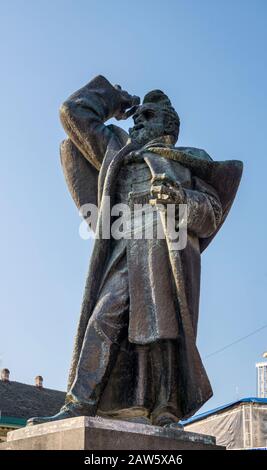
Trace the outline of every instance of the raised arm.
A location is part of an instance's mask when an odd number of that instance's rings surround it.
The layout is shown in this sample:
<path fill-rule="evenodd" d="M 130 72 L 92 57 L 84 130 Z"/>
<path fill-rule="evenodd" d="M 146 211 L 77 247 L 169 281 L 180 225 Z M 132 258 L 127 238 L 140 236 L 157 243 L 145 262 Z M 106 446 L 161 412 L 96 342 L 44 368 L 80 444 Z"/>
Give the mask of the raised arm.
<path fill-rule="evenodd" d="M 112 86 L 108 80 L 103 76 L 99 75 L 68 98 L 62 105 L 60 109 L 60 116 L 63 127 L 72 141 L 88 161 L 98 170 L 100 169 L 105 152 L 110 139 L 116 138 L 109 127 L 103 123 L 111 117 L 121 118 L 126 109 L 137 103 L 137 97 L 132 96 L 118 87 Z"/>

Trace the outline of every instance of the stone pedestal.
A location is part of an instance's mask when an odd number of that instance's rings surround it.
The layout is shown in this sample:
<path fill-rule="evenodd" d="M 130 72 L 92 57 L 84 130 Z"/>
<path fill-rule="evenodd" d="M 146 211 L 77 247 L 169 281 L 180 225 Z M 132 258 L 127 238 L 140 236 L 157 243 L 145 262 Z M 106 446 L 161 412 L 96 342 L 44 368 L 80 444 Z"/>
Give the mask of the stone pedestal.
<path fill-rule="evenodd" d="M 56 422 L 26 427 L 8 433 L 6 442 L 0 445 L 0 450 L 119 450 L 184 450 L 188 449 L 195 450 L 221 450 L 225 448 L 220 446 L 216 446 L 215 437 L 204 435 L 173 429 L 169 429 L 124 421 L 105 419 L 98 417 L 78 417 Z"/>

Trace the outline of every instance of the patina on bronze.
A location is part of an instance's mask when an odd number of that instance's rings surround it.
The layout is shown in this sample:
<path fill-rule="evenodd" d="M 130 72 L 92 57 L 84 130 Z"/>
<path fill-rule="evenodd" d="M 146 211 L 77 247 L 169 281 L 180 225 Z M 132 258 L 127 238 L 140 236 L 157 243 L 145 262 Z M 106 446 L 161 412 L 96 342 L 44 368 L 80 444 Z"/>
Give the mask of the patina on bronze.
<path fill-rule="evenodd" d="M 62 106 L 60 112 L 61 120 L 68 137 L 61 145 L 61 160 L 64 173 L 70 192 L 78 208 L 87 203 L 99 203 L 99 223 L 103 217 L 105 195 L 109 196 L 113 204 L 119 202 L 131 204 L 142 197 L 152 204 L 187 203 L 188 221 L 188 240 L 184 250 L 172 250 L 167 229 L 164 239 L 123 239 L 119 240 L 96 238 L 85 289 L 70 371 L 66 403 L 56 416 L 29 419 L 29 425 L 83 415 L 93 416 L 98 415 L 115 418 L 135 420 L 156 425 L 169 425 L 193 414 L 212 396 L 212 390 L 196 345 L 200 284 L 200 256 L 224 222 L 235 196 L 242 173 L 242 163 L 238 161 L 214 161 L 204 150 L 187 147 L 175 147 L 179 132 L 180 120 L 167 96 L 161 90 L 154 90 L 146 95 L 141 106 L 138 97 L 129 95 L 118 86 L 112 86 L 104 76 L 98 76 L 72 95 Z M 124 119 L 133 114 L 134 126 L 127 133 L 117 126 L 103 124 L 110 118 Z"/>

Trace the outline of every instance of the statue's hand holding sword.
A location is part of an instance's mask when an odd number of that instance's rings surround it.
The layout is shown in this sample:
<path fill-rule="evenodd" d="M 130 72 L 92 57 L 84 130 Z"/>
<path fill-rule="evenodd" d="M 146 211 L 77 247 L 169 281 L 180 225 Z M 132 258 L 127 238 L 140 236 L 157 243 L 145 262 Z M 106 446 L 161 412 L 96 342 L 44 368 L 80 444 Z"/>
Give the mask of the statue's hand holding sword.
<path fill-rule="evenodd" d="M 184 191 L 181 184 L 175 181 L 170 179 L 164 175 L 157 175 L 152 178 L 151 185 L 151 195 L 154 197 L 149 201 L 152 206 L 159 204 L 184 204 L 186 199 Z"/>

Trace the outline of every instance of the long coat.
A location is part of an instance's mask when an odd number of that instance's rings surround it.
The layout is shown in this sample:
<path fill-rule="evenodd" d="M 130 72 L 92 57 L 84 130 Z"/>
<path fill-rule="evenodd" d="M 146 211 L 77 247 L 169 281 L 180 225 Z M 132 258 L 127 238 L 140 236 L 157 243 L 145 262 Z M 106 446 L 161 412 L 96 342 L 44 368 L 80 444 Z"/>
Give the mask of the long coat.
<path fill-rule="evenodd" d="M 175 290 L 179 307 L 178 311 L 179 337 L 177 352 L 179 358 L 180 406 L 184 417 L 192 415 L 211 397 L 212 390 L 196 345 L 200 279 L 200 255 L 220 228 L 228 213 L 235 196 L 242 173 L 242 163 L 238 161 L 214 162 L 203 150 L 188 148 L 174 148 L 162 142 L 153 142 L 140 149 L 153 176 L 165 174 L 183 185 L 187 197 L 188 215 L 188 238 L 186 248 L 180 251 L 170 249 L 169 233 L 165 233 Z M 104 121 L 113 115 L 120 105 L 119 94 L 104 77 L 99 76 L 73 95 L 61 107 L 61 119 L 69 138 L 61 145 L 61 160 L 68 187 L 78 208 L 87 203 L 98 203 L 99 217 L 97 228 L 98 236 L 95 241 L 85 288 L 78 329 L 76 337 L 69 379 L 69 387 L 73 381 L 87 325 L 97 299 L 98 289 L 103 275 L 105 263 L 110 253 L 110 240 L 101 238 L 101 220 L 107 195 L 113 201 L 117 178 L 125 157 L 133 148 L 133 144 L 127 144 L 128 136 L 124 131 L 113 125 L 105 126 Z M 121 348 L 116 367 L 112 373 L 100 404 L 100 410 L 127 408 L 136 405 L 131 398 L 139 393 L 129 395 L 117 392 L 139 384 L 133 379 L 134 367 L 130 367 L 134 356 L 134 346 L 126 339 Z M 164 310 L 156 323 L 163 325 L 152 340 L 168 337 L 168 332 L 173 330 L 172 325 L 164 324 Z M 141 313 L 132 319 L 131 329 L 134 338 L 140 336 L 140 344 L 144 336 L 140 335 Z M 217 201 L 220 205 L 222 213 L 218 218 L 211 201 Z M 162 283 L 170 281 L 164 278 Z"/>

